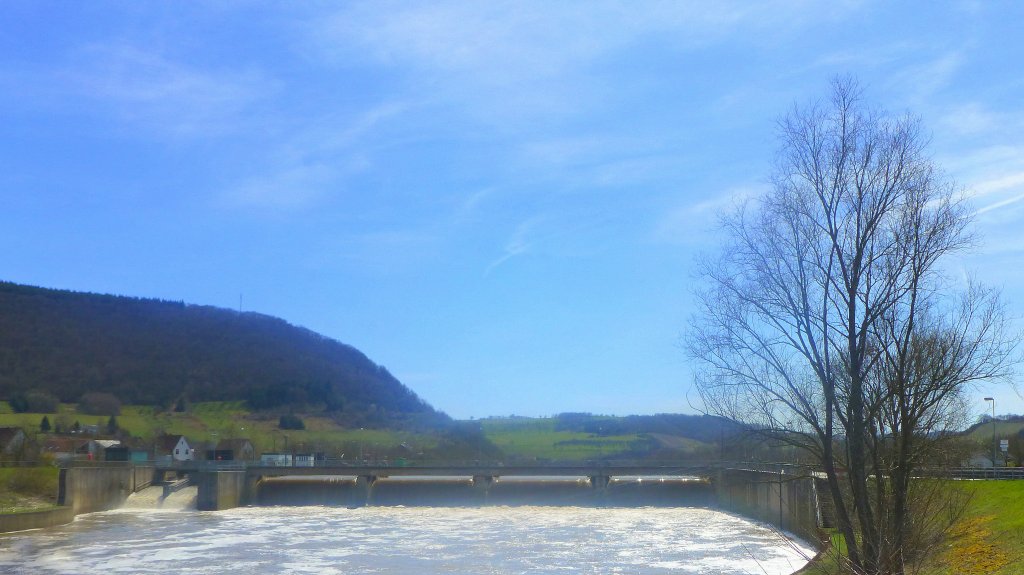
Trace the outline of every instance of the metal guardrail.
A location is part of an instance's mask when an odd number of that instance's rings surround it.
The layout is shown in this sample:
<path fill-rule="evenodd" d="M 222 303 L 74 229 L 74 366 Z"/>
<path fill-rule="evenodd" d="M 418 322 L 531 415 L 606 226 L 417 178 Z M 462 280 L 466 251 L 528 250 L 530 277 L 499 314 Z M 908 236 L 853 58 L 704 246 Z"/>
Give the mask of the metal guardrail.
<path fill-rule="evenodd" d="M 995 468 L 961 468 L 947 469 L 942 472 L 947 476 L 959 479 L 984 479 L 1007 480 L 1024 480 L 1024 467 L 997 467 Z"/>
<path fill-rule="evenodd" d="M 143 466 L 150 467 L 154 466 L 154 462 L 150 461 L 108 461 L 86 460 L 61 460 L 54 463 L 61 468 L 115 468 L 138 467 Z"/>
<path fill-rule="evenodd" d="M 632 460 L 617 460 L 558 462 L 516 462 L 465 460 L 447 461 L 405 461 L 321 459 L 314 461 L 293 462 L 289 465 L 273 461 L 262 462 L 222 461 L 163 461 L 156 464 L 157 469 L 184 473 L 208 471 L 245 471 L 262 475 L 356 475 L 395 476 L 423 475 L 428 476 L 464 475 L 511 476 L 589 476 L 598 475 L 623 476 L 707 476 L 726 469 L 756 471 L 784 475 L 790 478 L 805 477 L 811 475 L 814 469 L 806 465 L 762 462 L 690 461 L 668 460 L 654 461 Z"/>

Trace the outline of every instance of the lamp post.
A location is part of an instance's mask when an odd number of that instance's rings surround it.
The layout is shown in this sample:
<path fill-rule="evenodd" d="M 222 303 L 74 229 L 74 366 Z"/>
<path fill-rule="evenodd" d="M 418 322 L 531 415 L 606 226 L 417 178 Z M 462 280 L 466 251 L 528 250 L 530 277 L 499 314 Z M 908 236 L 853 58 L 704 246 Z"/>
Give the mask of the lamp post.
<path fill-rule="evenodd" d="M 992 465 L 994 469 L 996 466 L 996 455 L 997 451 L 996 436 L 995 404 L 994 397 L 985 397 L 983 401 L 991 402 L 992 412 L 992 460 Z"/>

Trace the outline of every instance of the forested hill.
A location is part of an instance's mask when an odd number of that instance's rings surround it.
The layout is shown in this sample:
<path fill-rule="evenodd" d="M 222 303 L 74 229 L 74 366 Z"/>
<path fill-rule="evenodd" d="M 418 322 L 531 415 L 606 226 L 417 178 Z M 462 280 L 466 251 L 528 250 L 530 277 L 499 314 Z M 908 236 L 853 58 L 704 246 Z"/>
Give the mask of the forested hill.
<path fill-rule="evenodd" d="M 172 405 L 184 396 L 187 401 L 245 400 L 254 409 L 302 406 L 340 412 L 370 412 L 387 417 L 403 414 L 445 419 L 383 368 L 352 347 L 270 316 L 174 302 L 53 290 L 0 282 L 0 400 L 18 391 L 46 391 L 66 402 L 74 402 L 87 392 L 112 392 L 122 403 Z"/>

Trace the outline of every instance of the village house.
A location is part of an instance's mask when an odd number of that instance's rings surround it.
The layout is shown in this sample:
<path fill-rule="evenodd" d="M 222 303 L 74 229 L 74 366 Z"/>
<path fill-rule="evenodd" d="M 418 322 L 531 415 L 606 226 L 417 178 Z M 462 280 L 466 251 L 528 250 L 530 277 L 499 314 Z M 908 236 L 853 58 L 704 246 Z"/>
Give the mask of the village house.
<path fill-rule="evenodd" d="M 189 443 L 185 436 L 181 435 L 164 435 L 158 438 L 156 446 L 156 456 L 168 456 L 174 461 L 191 461 L 195 459 L 195 450 Z"/>
<path fill-rule="evenodd" d="M 207 460 L 230 461 L 242 461 L 251 462 L 256 460 L 256 454 L 254 446 L 248 439 L 242 438 L 222 439 L 213 450 L 207 451 Z"/>
<path fill-rule="evenodd" d="M 54 459 L 60 461 L 74 458 L 77 446 L 81 446 L 84 442 L 68 437 L 48 437 L 44 442 L 41 448 L 42 453 L 48 454 L 54 457 Z"/>
<path fill-rule="evenodd" d="M 84 444 L 85 452 L 88 459 L 100 461 L 106 460 L 106 453 L 107 449 L 118 448 L 121 446 L 121 441 L 109 439 L 91 439 Z M 79 448 L 80 453 L 83 448 Z"/>
<path fill-rule="evenodd" d="M 260 455 L 260 465 L 265 466 L 283 466 L 290 467 L 293 463 L 293 456 L 289 453 L 266 453 L 266 452 Z"/>

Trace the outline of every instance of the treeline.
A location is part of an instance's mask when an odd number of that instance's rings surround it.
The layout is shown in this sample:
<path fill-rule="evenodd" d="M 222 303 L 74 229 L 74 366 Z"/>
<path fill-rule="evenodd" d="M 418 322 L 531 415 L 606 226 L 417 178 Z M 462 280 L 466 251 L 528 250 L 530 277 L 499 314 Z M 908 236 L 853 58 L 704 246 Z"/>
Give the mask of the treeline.
<path fill-rule="evenodd" d="M 671 414 L 637 415 L 618 417 L 580 413 L 562 413 L 555 416 L 555 430 L 581 432 L 602 436 L 609 436 L 635 434 L 661 434 L 685 437 L 708 443 L 718 442 L 724 437 L 729 437 L 745 429 L 741 424 L 724 418 L 704 415 Z"/>
<path fill-rule="evenodd" d="M 449 421 L 385 370 L 352 347 L 271 316 L 175 302 L 53 290 L 0 282 L 0 398 L 39 402 L 53 396 L 63 402 L 78 402 L 88 392 L 110 393 L 123 403 L 174 406 L 181 402 L 245 400 L 253 409 L 273 409 L 288 406 L 321 409 L 355 420 L 384 423 L 397 419 Z"/>

